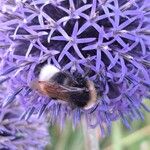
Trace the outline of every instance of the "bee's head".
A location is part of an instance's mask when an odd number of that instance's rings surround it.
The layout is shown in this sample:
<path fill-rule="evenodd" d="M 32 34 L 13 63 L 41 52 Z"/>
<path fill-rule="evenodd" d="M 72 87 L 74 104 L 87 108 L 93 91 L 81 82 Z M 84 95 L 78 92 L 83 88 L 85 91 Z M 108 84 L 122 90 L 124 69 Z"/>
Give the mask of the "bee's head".
<path fill-rule="evenodd" d="M 86 87 L 87 82 L 86 78 L 81 75 L 80 73 L 76 72 L 73 74 L 74 79 L 77 83 L 77 85 L 76 86 L 80 88 Z"/>

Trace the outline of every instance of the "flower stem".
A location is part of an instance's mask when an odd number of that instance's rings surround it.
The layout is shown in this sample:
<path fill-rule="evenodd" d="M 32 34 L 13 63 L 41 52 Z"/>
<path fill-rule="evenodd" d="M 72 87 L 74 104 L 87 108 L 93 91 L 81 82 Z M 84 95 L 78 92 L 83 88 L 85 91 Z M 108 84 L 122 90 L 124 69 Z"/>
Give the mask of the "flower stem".
<path fill-rule="evenodd" d="M 99 130 L 96 128 L 93 129 L 89 128 L 88 127 L 86 123 L 85 119 L 82 120 L 82 125 L 84 137 L 85 143 L 85 149 L 88 150 L 100 150 L 99 144 L 99 140 L 98 133 L 99 135 Z"/>

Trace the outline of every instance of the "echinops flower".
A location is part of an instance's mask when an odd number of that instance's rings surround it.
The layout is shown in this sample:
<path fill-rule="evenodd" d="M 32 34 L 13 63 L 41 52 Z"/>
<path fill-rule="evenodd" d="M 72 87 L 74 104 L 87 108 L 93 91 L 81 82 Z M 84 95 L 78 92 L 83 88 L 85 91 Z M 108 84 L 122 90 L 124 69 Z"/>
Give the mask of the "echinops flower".
<path fill-rule="evenodd" d="M 13 104 L 9 105 L 7 108 L 2 108 L 2 101 L 0 104 L 0 149 L 3 150 L 36 150 L 34 149 L 40 150 L 44 150 L 49 141 L 49 137 L 47 129 L 47 125 L 46 121 L 44 124 L 44 119 L 37 119 L 33 114 L 29 121 L 21 120 L 19 120 L 21 112 L 23 111 L 23 108 L 18 104 Z"/>
<path fill-rule="evenodd" d="M 0 23 L 1 71 L 1 83 L 6 82 L 9 89 L 9 94 L 2 105 L 6 106 L 17 98 L 19 102 L 23 105 L 26 110 L 23 116 L 26 120 L 34 113 L 38 113 L 39 118 L 45 112 L 50 116 L 52 122 L 59 122 L 62 127 L 67 118 L 72 118 L 74 126 L 80 121 L 81 115 L 85 114 L 88 125 L 92 127 L 99 126 L 104 133 L 104 128 L 110 129 L 112 122 L 120 118 L 125 126 L 130 128 L 129 121 L 141 118 L 144 119 L 140 109 L 150 110 L 143 104 L 142 99 L 149 96 L 150 86 L 150 8 L 150 0 L 15 0 L 2 0 L 0 8 Z M 71 73 L 77 72 L 83 76 L 89 70 L 87 77 L 94 82 L 96 88 L 102 95 L 97 99 L 97 103 L 91 108 L 87 110 L 78 107 L 73 109 L 67 104 L 63 104 L 57 101 L 47 97 L 30 88 L 31 82 L 38 78 L 40 70 L 46 64 L 52 64 L 58 68 Z"/>
<path fill-rule="evenodd" d="M 4 83 L 0 88 L 0 149 L 3 150 L 36 150 L 34 149 L 40 150 L 44 150 L 49 142 L 50 142 L 50 137 L 48 133 L 48 125 L 44 118 L 36 119 L 38 118 L 34 115 L 29 119 L 31 120 L 26 121 L 22 119 L 22 115 L 21 115 L 24 110 L 24 109 L 20 104 L 15 101 L 5 108 L 2 108 L 2 104 L 3 104 L 2 100 L 6 97 L 6 91 L 5 93 L 7 87 Z"/>

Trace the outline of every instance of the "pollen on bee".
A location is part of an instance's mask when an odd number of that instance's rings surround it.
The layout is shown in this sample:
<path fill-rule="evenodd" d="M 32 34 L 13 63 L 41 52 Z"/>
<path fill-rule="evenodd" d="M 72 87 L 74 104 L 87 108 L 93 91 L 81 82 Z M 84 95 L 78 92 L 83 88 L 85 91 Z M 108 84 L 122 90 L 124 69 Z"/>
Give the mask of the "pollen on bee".
<path fill-rule="evenodd" d="M 39 81 L 49 81 L 51 77 L 60 71 L 58 68 L 53 65 L 48 64 L 44 66 L 41 70 L 39 76 Z"/>

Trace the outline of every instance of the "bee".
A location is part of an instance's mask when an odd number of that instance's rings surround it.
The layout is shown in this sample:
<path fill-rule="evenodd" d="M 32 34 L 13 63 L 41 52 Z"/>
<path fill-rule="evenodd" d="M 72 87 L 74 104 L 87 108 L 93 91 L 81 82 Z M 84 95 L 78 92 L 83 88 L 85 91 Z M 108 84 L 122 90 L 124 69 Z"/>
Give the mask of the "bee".
<path fill-rule="evenodd" d="M 53 65 L 45 65 L 40 71 L 38 80 L 33 82 L 31 87 L 35 89 L 42 94 L 47 96 L 55 100 L 58 100 L 62 102 L 66 102 L 72 105 L 73 106 L 80 107 L 86 109 L 88 109 L 95 105 L 97 98 L 98 95 L 97 94 L 96 89 L 94 83 L 90 80 L 86 79 L 80 75 L 75 76 L 67 72 L 63 71 L 62 71 Z"/>

